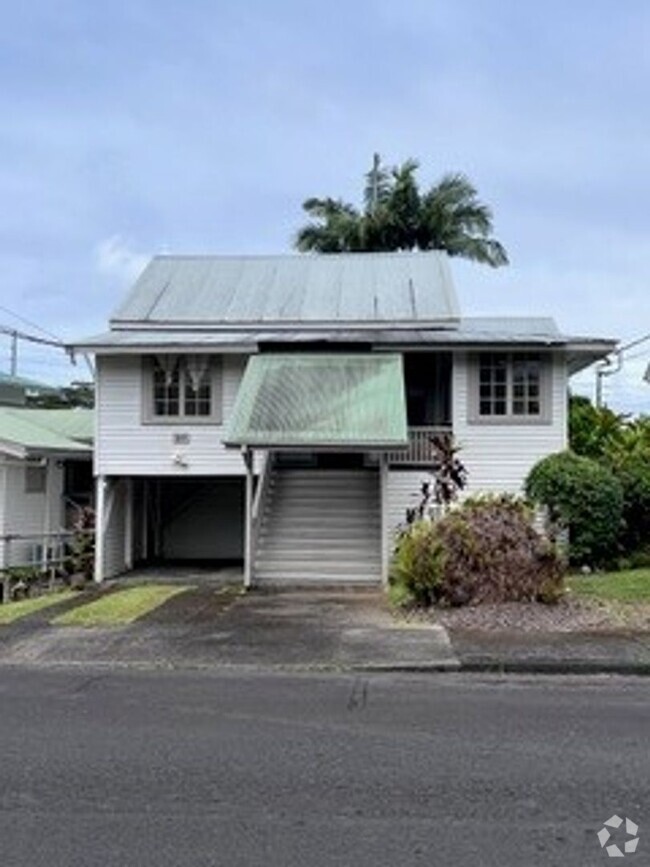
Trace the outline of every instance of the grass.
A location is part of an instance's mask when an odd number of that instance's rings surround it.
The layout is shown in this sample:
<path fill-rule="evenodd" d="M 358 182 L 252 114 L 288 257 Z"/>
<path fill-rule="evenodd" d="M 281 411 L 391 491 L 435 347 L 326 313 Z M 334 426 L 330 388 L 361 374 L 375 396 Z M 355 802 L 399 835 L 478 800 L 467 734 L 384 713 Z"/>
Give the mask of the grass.
<path fill-rule="evenodd" d="M 156 585 L 152 584 L 133 587 L 110 593 L 97 600 L 75 608 L 54 618 L 52 622 L 58 625 L 69 626 L 92 627 L 101 626 L 105 627 L 127 625 L 139 619 L 165 603 L 175 596 L 192 589 L 188 586 Z"/>
<path fill-rule="evenodd" d="M 637 569 L 582 576 L 573 576 L 568 580 L 568 585 L 572 593 L 577 597 L 582 597 L 605 602 L 650 605 L 650 567 Z"/>
<path fill-rule="evenodd" d="M 72 598 L 78 598 L 78 592 L 69 590 L 64 590 L 46 594 L 40 596 L 0 605 L 0 625 L 8 625 L 15 621 L 41 610 L 68 600 Z"/>

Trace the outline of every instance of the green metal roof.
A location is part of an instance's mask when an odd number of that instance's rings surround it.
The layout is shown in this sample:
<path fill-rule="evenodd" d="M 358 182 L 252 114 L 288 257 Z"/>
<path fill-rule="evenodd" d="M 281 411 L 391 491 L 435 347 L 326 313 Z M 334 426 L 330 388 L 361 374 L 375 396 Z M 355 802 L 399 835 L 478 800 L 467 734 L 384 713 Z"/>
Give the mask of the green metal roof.
<path fill-rule="evenodd" d="M 380 449 L 407 446 L 406 411 L 401 354 L 315 354 L 291 353 L 287 354 L 260 354 L 250 358 L 239 390 L 228 431 L 223 441 L 228 445 L 267 448 L 301 448 Z"/>
<path fill-rule="evenodd" d="M 68 409 L 42 409 L 1 407 L 0 412 L 0 450 L 8 450 L 18 454 L 32 454 L 66 452 L 92 453 L 93 429 L 93 410 L 80 408 Z"/>

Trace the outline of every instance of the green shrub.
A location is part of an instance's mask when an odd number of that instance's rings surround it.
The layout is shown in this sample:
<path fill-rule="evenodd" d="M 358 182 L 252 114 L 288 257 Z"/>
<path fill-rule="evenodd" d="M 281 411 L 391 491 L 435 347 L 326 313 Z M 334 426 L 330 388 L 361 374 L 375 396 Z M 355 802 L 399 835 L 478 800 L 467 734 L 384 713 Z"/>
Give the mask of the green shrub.
<path fill-rule="evenodd" d="M 405 588 L 415 603 L 426 605 L 436 602 L 447 605 L 477 604 L 482 602 L 533 601 L 553 602 L 562 592 L 564 565 L 552 544 L 535 529 L 531 512 L 522 501 L 505 495 L 469 500 L 435 523 L 420 522 L 403 535 L 398 544 L 391 577 L 392 585 Z"/>
<path fill-rule="evenodd" d="M 552 526 L 567 529 L 569 534 L 569 556 L 571 564 L 597 566 L 611 562 L 615 558 L 618 547 L 617 540 L 622 527 L 623 493 L 621 484 L 610 470 L 596 461 L 567 451 L 548 456 L 537 463 L 529 473 L 526 483 L 526 493 L 531 500 L 547 507 Z"/>
<path fill-rule="evenodd" d="M 629 554 L 650 546 L 650 456 L 639 454 L 632 454 L 623 458 L 615 469 L 615 473 L 622 487 L 623 495 L 623 527 L 621 535 L 622 546 L 625 552 Z"/>
<path fill-rule="evenodd" d="M 390 582 L 391 587 L 390 594 L 391 601 L 403 608 L 410 601 L 418 605 L 429 606 L 436 598 L 436 588 L 442 576 L 443 551 L 441 543 L 435 532 L 436 525 L 426 520 L 420 520 L 412 524 L 402 533 L 398 539 L 391 567 Z"/>

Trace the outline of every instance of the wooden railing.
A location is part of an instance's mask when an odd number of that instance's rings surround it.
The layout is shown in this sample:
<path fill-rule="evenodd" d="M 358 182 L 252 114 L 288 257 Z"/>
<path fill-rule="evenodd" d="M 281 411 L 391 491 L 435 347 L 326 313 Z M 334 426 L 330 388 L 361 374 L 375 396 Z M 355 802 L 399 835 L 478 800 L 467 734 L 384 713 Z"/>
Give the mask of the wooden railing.
<path fill-rule="evenodd" d="M 451 434 L 452 430 L 451 426 L 417 426 L 408 428 L 408 434 L 409 444 L 407 449 L 387 453 L 387 460 L 390 465 L 409 465 L 414 466 L 430 464 L 433 456 L 432 439 L 436 436 Z"/>

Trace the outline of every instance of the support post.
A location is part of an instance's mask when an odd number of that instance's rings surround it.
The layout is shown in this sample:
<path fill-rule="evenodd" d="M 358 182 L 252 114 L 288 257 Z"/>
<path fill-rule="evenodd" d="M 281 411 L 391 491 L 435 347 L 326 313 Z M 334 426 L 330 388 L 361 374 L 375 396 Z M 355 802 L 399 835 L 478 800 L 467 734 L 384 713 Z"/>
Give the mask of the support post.
<path fill-rule="evenodd" d="M 124 561 L 125 569 L 128 571 L 133 570 L 133 481 L 131 478 L 124 479 L 125 489 L 125 529 L 124 538 L 125 542 Z"/>
<path fill-rule="evenodd" d="M 250 449 L 244 447 L 242 454 L 246 469 L 245 498 L 244 556 L 244 587 L 247 589 L 251 587 L 253 578 L 253 529 L 252 525 L 253 493 L 253 483 L 254 479 L 253 468 L 253 455 Z"/>
<path fill-rule="evenodd" d="M 105 505 L 106 481 L 104 475 L 98 475 L 96 478 L 96 506 L 95 529 L 95 547 L 94 580 L 97 583 L 101 583 L 104 578 L 104 541 L 105 519 Z"/>
<path fill-rule="evenodd" d="M 52 538 L 50 535 L 51 529 L 51 506 L 52 484 L 51 474 L 52 472 L 52 464 L 49 459 L 45 459 L 44 471 L 45 475 L 43 520 L 42 527 L 41 571 L 46 574 L 49 563 L 49 545 Z"/>
<path fill-rule="evenodd" d="M 389 570 L 389 555 L 388 492 L 388 462 L 386 453 L 381 453 L 379 462 L 380 482 L 380 502 L 381 524 L 381 576 L 382 586 L 386 587 L 388 584 Z"/>

